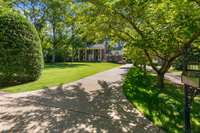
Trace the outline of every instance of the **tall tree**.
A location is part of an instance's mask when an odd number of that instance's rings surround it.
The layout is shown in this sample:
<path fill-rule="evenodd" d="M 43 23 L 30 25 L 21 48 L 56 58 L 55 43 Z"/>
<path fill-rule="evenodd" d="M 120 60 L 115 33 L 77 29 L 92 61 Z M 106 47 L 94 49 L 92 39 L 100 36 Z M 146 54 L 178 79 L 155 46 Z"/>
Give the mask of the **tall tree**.
<path fill-rule="evenodd" d="M 56 55 L 56 51 L 58 47 L 59 43 L 60 37 L 64 37 L 61 35 L 66 35 L 67 27 L 65 27 L 66 23 L 67 25 L 66 18 L 71 16 L 68 15 L 69 4 L 70 6 L 70 1 L 66 0 L 61 1 L 55 0 L 50 0 L 52 1 L 46 0 L 44 0 L 45 6 L 46 4 L 47 9 L 45 13 L 46 13 L 46 18 L 49 24 L 49 26 L 51 29 L 52 47 L 52 62 L 55 62 Z"/>
<path fill-rule="evenodd" d="M 56 54 L 60 51 L 64 51 L 64 47 L 67 47 L 64 45 L 69 45 L 68 36 L 70 36 L 70 28 L 72 24 L 70 23 L 72 15 L 70 14 L 71 10 L 70 9 L 71 5 L 71 1 L 70 0 L 66 0 L 60 1 L 54 0 L 48 1 L 50 0 L 12 0 L 11 4 L 12 4 L 13 8 L 18 10 L 23 14 L 34 24 L 36 28 L 39 33 L 41 39 L 45 54 L 52 55 L 52 60 L 50 61 L 55 62 L 56 58 Z"/>
<path fill-rule="evenodd" d="M 174 60 L 178 57 L 182 55 L 183 49 L 194 43 L 196 43 L 200 35 L 200 12 L 199 7 L 197 2 L 186 0 L 185 1 L 179 0 L 174 1 L 172 0 L 159 1 L 145 0 L 116 0 L 112 1 L 108 0 L 91 0 L 82 4 L 79 14 L 80 27 L 82 27 L 82 35 L 92 39 L 95 38 L 102 38 L 106 36 L 111 37 L 115 39 L 120 39 L 130 44 L 135 47 L 139 48 L 143 50 L 151 66 L 158 76 L 158 85 L 160 88 L 164 88 L 164 74 L 168 71 Z M 160 61 L 159 65 L 153 62 L 155 59 Z"/>
<path fill-rule="evenodd" d="M 41 42 L 43 49 L 43 51 L 46 50 L 46 45 L 49 37 L 48 36 L 46 33 L 47 28 L 46 13 L 46 6 L 42 0 L 10 0 L 9 3 L 12 7 L 13 9 L 18 11 L 29 19 L 36 28 L 39 34 Z M 45 53 L 44 54 L 45 56 Z"/>
<path fill-rule="evenodd" d="M 27 17 L 35 26 L 38 32 L 40 32 L 41 31 L 45 24 L 45 16 L 46 6 L 42 0 L 11 0 L 10 3 L 15 10 L 17 10 Z"/>

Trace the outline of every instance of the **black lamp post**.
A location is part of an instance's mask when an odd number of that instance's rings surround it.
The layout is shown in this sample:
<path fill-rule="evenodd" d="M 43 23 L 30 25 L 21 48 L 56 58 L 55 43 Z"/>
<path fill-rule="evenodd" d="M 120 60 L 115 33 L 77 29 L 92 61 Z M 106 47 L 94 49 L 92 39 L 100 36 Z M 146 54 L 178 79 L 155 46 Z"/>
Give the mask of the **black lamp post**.
<path fill-rule="evenodd" d="M 200 51 L 198 48 L 193 47 L 185 49 L 184 58 L 184 70 L 182 76 L 182 81 L 184 84 L 184 88 L 185 96 L 184 100 L 185 100 L 184 114 L 185 126 L 185 133 L 191 133 L 190 115 L 190 111 L 192 106 L 192 102 L 195 96 L 200 94 L 200 59 L 199 54 L 200 56 Z"/>

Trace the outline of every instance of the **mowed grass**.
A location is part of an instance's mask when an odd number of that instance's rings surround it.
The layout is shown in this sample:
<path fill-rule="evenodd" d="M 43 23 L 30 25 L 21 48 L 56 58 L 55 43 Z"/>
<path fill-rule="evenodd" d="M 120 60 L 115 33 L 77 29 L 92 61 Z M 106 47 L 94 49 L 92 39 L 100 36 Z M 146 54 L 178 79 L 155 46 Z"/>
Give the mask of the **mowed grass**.
<path fill-rule="evenodd" d="M 61 63 L 51 64 L 45 65 L 42 75 L 40 79 L 36 81 L 20 85 L 4 88 L 0 89 L 0 91 L 2 91 L 10 93 L 14 93 L 32 91 L 42 89 L 46 87 L 56 86 L 58 85 L 67 83 L 78 80 L 85 77 L 113 68 L 119 66 L 119 64 L 109 63 L 80 63 L 74 62 L 76 63 Z"/>

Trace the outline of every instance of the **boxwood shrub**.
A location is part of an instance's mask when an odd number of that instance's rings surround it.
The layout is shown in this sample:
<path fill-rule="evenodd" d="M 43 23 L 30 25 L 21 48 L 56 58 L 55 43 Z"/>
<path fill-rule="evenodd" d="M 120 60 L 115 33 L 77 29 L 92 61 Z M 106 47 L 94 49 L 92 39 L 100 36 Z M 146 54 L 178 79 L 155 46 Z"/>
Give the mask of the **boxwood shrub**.
<path fill-rule="evenodd" d="M 10 12 L 5 12 L 0 14 L 0 86 L 14 85 L 31 81 L 37 80 L 41 74 L 41 72 L 43 65 L 43 61 L 42 50 L 40 40 L 37 32 L 35 28 L 26 18 L 15 12 L 12 12 L 8 11 Z"/>

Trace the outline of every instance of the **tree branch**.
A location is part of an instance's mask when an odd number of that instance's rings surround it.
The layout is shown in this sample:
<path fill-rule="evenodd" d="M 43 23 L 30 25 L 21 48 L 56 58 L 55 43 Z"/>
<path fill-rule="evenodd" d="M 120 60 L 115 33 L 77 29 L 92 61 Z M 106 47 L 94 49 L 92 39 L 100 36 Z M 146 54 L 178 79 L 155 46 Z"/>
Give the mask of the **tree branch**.
<path fill-rule="evenodd" d="M 191 46 L 193 42 L 200 37 L 200 32 L 196 32 L 194 33 L 193 33 L 192 37 L 190 38 L 192 39 L 190 39 L 184 43 L 183 42 L 183 47 L 178 51 L 177 51 L 175 55 L 170 58 L 169 61 L 172 62 L 178 57 L 182 55 L 184 52 L 184 50 L 190 47 L 190 44 Z"/>
<path fill-rule="evenodd" d="M 166 58 L 161 56 L 158 52 L 159 51 L 154 50 L 156 49 L 151 49 L 155 54 L 157 57 L 161 59 L 166 61 L 167 59 Z"/>
<path fill-rule="evenodd" d="M 126 35 L 127 36 L 133 40 L 135 40 L 135 38 L 127 32 L 119 30 L 120 29 L 115 29 L 115 28 L 111 26 L 110 28 L 117 32 L 119 32 Z"/>
<path fill-rule="evenodd" d="M 134 28 L 136 32 L 143 38 L 145 37 L 143 32 L 139 29 L 133 21 L 130 21 L 132 20 L 126 17 L 126 16 L 119 12 L 115 10 L 114 11 L 115 13 L 120 16 L 128 22 L 133 28 L 133 30 Z"/>
<path fill-rule="evenodd" d="M 159 70 L 158 69 L 154 64 L 152 60 L 150 55 L 146 49 L 144 49 L 144 52 L 149 61 L 150 64 L 153 69 L 158 73 L 159 73 Z"/>

